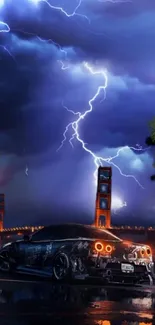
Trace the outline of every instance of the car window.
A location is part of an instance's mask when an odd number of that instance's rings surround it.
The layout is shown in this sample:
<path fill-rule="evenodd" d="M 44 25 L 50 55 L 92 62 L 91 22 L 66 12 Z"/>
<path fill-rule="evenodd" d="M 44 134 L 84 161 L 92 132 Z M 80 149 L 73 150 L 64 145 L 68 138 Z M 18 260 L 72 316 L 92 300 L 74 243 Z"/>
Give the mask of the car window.
<path fill-rule="evenodd" d="M 55 226 L 51 226 L 45 227 L 37 232 L 33 235 L 32 234 L 31 240 L 35 241 L 46 240 L 54 240 L 67 238 L 71 238 L 75 237 L 73 234 L 73 227 L 69 227 L 68 225 L 53 225 Z"/>
<path fill-rule="evenodd" d="M 50 239 L 54 239 L 54 227 L 53 227 L 49 229 L 49 227 L 44 227 L 44 228 L 38 231 L 34 234 L 32 235 L 31 240 L 34 241 L 46 240 Z"/>

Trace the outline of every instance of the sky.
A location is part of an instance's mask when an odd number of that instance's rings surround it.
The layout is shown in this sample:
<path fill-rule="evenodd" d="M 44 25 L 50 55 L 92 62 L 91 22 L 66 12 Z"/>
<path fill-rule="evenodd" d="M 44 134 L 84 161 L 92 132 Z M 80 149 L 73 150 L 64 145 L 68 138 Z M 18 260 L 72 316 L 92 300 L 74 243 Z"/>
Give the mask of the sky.
<path fill-rule="evenodd" d="M 34 225 L 62 222 L 79 222 L 92 224 L 94 218 L 95 208 L 96 186 L 94 175 L 96 167 L 93 158 L 100 156 L 95 161 L 97 165 L 112 166 L 112 224 L 141 225 L 155 225 L 155 183 L 150 181 L 150 176 L 153 172 L 153 163 L 154 153 L 151 148 L 145 148 L 145 139 L 149 134 L 149 122 L 155 115 L 155 0 L 108 1 L 96 0 L 71 1 L 67 0 L 13 0 L 0 0 L 0 192 L 5 194 L 5 226 Z M 63 139 L 63 134 L 68 123 L 68 131 Z"/>

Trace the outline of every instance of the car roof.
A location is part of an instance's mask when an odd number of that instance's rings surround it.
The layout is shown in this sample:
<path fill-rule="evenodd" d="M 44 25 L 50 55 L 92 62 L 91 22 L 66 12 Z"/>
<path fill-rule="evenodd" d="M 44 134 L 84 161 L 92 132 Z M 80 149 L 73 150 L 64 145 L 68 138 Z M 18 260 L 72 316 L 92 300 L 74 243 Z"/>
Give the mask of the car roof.
<path fill-rule="evenodd" d="M 98 237 L 100 234 L 102 239 L 102 235 L 106 235 L 111 237 L 111 240 L 122 241 L 122 239 L 121 239 L 113 234 L 113 233 L 107 230 L 102 228 L 98 228 L 92 225 L 87 225 L 76 223 L 58 223 L 60 224 L 55 224 L 47 226 L 46 226 L 42 229 L 35 233 L 33 236 L 38 233 L 42 232 L 42 230 L 46 232 L 47 229 L 47 232 L 51 230 L 58 230 L 59 232 L 59 228 L 65 230 L 66 227 L 66 235 L 67 233 L 67 229 L 69 230 L 70 228 L 75 227 L 75 229 L 84 230 L 84 229 L 90 231 L 88 230 L 93 230 L 98 233 Z M 81 237 L 83 237 L 82 235 Z"/>

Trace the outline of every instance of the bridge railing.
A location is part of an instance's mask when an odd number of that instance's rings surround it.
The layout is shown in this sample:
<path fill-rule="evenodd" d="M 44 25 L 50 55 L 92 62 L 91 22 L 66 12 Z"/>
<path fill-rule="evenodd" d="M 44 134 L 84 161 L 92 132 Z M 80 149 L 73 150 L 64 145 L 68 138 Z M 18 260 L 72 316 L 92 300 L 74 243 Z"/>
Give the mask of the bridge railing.
<path fill-rule="evenodd" d="M 1 232 L 3 233 L 8 232 L 6 233 L 11 232 L 9 233 L 14 232 L 18 232 L 16 233 L 21 232 L 28 231 L 33 232 L 37 231 L 45 227 L 43 226 L 23 226 L 21 227 L 5 228 L 0 231 Z M 124 230 L 137 231 L 135 230 L 139 231 L 142 230 L 151 231 L 155 231 L 155 227 L 150 227 L 146 228 L 141 226 L 133 226 L 135 227 L 127 226 L 113 226 L 108 230 L 112 229 L 110 230 Z M 104 229 L 106 228 L 104 227 L 99 227 Z"/>
<path fill-rule="evenodd" d="M 7 232 L 12 232 L 27 231 L 25 230 L 33 232 L 39 230 L 43 228 L 45 226 L 26 226 L 22 227 L 18 227 L 10 228 L 5 228 L 0 231 L 4 233 Z"/>

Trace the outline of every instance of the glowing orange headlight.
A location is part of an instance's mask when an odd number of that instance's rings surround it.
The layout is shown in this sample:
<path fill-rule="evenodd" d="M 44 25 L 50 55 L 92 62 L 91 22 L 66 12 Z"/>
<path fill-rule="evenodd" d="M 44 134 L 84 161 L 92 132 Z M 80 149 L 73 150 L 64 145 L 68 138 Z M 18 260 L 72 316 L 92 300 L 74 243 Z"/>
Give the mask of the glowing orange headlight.
<path fill-rule="evenodd" d="M 105 249 L 107 253 L 111 253 L 112 251 L 112 246 L 110 245 L 106 245 Z"/>
<path fill-rule="evenodd" d="M 98 253 L 99 252 L 103 251 L 104 247 L 104 245 L 100 242 L 99 241 L 95 243 L 95 249 Z"/>

